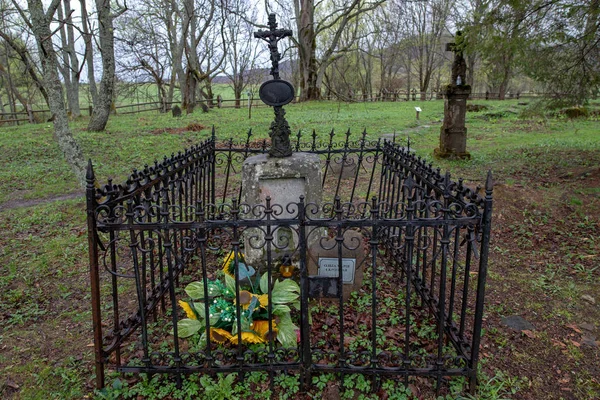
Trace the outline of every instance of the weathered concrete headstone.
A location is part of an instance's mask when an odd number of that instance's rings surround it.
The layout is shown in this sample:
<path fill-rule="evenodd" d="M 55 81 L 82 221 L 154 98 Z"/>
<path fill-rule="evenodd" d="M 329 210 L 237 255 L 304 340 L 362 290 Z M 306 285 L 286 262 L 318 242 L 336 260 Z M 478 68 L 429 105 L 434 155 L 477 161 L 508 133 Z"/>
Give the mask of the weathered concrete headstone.
<path fill-rule="evenodd" d="M 177 105 L 175 105 L 172 109 L 172 115 L 174 118 L 181 117 L 182 113 L 181 108 Z"/>
<path fill-rule="evenodd" d="M 313 203 L 320 204 L 321 198 L 321 186 L 322 176 L 319 156 L 315 154 L 303 153 L 293 153 L 290 157 L 280 158 L 271 157 L 265 154 L 250 157 L 245 160 L 242 169 L 242 177 L 243 185 L 242 196 L 243 202 L 252 205 L 260 204 L 264 205 L 268 196 L 272 205 L 281 205 L 281 213 L 275 217 L 282 220 L 290 217 L 297 212 L 297 207 L 287 208 L 289 203 L 298 203 L 300 196 L 305 196 L 305 203 Z M 255 248 L 257 243 L 264 243 L 264 234 L 258 230 L 247 228 L 245 236 L 245 255 L 247 262 L 251 265 L 258 265 L 264 263 L 266 256 L 266 247 Z M 275 229 L 273 240 L 278 249 L 272 248 L 274 259 L 281 258 L 284 254 L 291 253 L 297 247 L 299 239 L 296 230 L 281 226 Z M 320 239 L 319 235 L 308 235 L 309 242 Z"/>
<path fill-rule="evenodd" d="M 223 100 L 221 95 L 217 95 L 217 107 L 220 108 L 222 107 L 222 102 Z"/>
<path fill-rule="evenodd" d="M 188 103 L 186 109 L 186 114 L 190 114 L 193 113 L 194 109 L 194 104 L 190 103 Z"/>
<path fill-rule="evenodd" d="M 363 269 L 365 258 L 364 236 L 359 232 L 351 230 L 347 230 L 343 236 L 342 249 L 342 257 L 339 259 L 339 249 L 335 238 L 316 241 L 308 247 L 308 276 L 315 277 L 335 278 L 339 277 L 339 268 L 341 260 L 342 272 L 342 280 L 343 284 L 342 291 L 343 299 L 348 300 L 351 293 L 360 289 L 362 285 L 364 273 Z"/>
<path fill-rule="evenodd" d="M 202 108 L 203 113 L 207 113 L 209 112 L 209 108 L 207 104 L 203 102 L 199 105 L 201 105 L 201 110 Z"/>
<path fill-rule="evenodd" d="M 445 102 L 444 103 L 444 119 L 440 134 L 440 142 L 439 147 L 434 150 L 434 156 L 442 158 L 471 158 L 466 149 L 467 130 L 465 126 L 466 108 L 467 100 L 471 92 L 471 86 L 465 85 L 466 79 L 466 63 L 463 57 L 461 44 L 462 38 L 460 31 L 456 34 L 456 43 L 448 44 L 447 49 L 455 52 L 455 56 L 452 68 L 451 83 L 447 85 L 444 91 Z"/>

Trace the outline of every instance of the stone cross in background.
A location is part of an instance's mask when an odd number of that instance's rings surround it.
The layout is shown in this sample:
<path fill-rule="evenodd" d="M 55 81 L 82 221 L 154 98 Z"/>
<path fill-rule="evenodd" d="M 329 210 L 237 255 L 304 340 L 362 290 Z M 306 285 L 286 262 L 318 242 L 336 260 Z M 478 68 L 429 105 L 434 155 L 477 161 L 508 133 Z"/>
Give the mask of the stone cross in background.
<path fill-rule="evenodd" d="M 462 35 L 461 31 L 457 31 L 455 39 L 455 43 L 448 43 L 446 46 L 446 51 L 451 51 L 455 54 L 452 66 L 451 83 L 452 84 L 459 86 L 466 84 L 466 72 L 467 66 L 463 56 L 463 42 Z"/>
<path fill-rule="evenodd" d="M 466 149 L 467 130 L 465 126 L 466 110 L 466 106 L 467 100 L 471 92 L 471 87 L 466 84 L 466 63 L 463 57 L 462 34 L 458 31 L 455 38 L 455 43 L 449 43 L 445 49 L 449 51 L 453 51 L 455 55 L 452 66 L 451 81 L 443 90 L 445 100 L 444 109 L 444 117 L 443 124 L 441 128 L 439 147 L 434 150 L 434 156 L 442 158 L 453 158 L 458 159 L 471 158 Z"/>
<path fill-rule="evenodd" d="M 279 62 L 281 58 L 277 45 L 280 40 L 284 38 L 292 35 L 292 31 L 288 29 L 277 29 L 277 24 L 275 14 L 270 14 L 268 20 L 269 30 L 261 30 L 254 33 L 254 37 L 264 40 L 268 43 L 272 65 L 271 74 L 274 79 L 264 82 L 259 89 L 259 95 L 262 101 L 266 104 L 274 107 L 275 120 L 271 124 L 269 132 L 271 139 L 271 147 L 268 154 L 273 157 L 288 157 L 292 155 L 292 150 L 289 138 L 291 130 L 285 116 L 285 112 L 282 106 L 292 101 L 295 95 L 295 90 L 289 82 L 280 79 L 279 74 Z"/>

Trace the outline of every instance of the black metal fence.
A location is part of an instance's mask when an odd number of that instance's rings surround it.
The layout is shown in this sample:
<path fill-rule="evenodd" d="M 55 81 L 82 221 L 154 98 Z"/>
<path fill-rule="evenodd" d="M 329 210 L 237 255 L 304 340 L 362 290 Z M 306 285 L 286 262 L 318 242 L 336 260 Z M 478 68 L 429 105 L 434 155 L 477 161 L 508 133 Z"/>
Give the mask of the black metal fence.
<path fill-rule="evenodd" d="M 484 197 L 425 162 L 395 141 L 368 141 L 365 133 L 352 143 L 349 131 L 339 143 L 333 133 L 321 144 L 314 133 L 306 142 L 298 133 L 295 149 L 321 155 L 324 199 L 320 204 L 306 204 L 304 197 L 290 204 L 241 204 L 240 168 L 244 158 L 267 151 L 267 142 L 257 142 L 216 142 L 214 132 L 212 138 L 186 151 L 134 172 L 124 184 L 97 185 L 90 161 L 88 173 L 87 203 L 97 388 L 104 387 L 106 367 L 122 372 L 174 374 L 179 383 L 182 374 L 227 372 L 266 371 L 272 378 L 281 371 L 297 374 L 305 390 L 312 374 L 328 372 L 372 375 L 375 382 L 385 376 L 402 377 L 407 385 L 411 376 L 433 377 L 437 390 L 447 377 L 459 375 L 468 377 L 471 389 L 475 388 L 482 320 L 492 205 L 492 185 L 489 173 Z M 334 275 L 327 277 L 315 274 L 315 253 L 333 252 Z M 244 265 L 245 246 L 264 249 L 264 261 L 251 267 Z M 347 255 L 352 252 L 355 279 L 349 296 L 342 294 L 347 284 L 344 269 Z M 284 243 L 277 236 L 283 232 L 292 232 L 295 239 Z"/>

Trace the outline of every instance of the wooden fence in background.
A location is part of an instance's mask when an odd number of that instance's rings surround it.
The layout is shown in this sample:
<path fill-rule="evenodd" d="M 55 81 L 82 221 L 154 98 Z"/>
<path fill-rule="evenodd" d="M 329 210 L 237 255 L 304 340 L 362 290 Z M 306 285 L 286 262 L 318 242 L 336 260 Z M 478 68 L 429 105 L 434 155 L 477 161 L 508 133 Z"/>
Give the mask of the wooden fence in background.
<path fill-rule="evenodd" d="M 438 92 L 413 92 L 399 91 L 397 92 L 390 92 L 373 95 L 363 94 L 343 96 L 339 95 L 325 95 L 324 100 L 351 102 L 383 102 L 421 101 L 442 100 L 442 95 Z M 28 105 L 27 109 L 17 112 L 6 112 L 0 113 L 0 126 L 4 124 L 35 123 L 48 122 L 52 119 L 49 109 L 34 109 Z M 115 106 L 112 113 L 123 115 L 154 111 L 159 112 L 169 112 L 172 106 L 180 102 L 167 103 L 155 102 L 149 102 Z M 561 94 L 533 92 L 524 92 L 520 93 L 507 93 L 505 100 L 516 99 L 526 99 L 548 97 L 560 97 Z M 202 101 L 208 108 L 236 108 L 236 100 L 232 99 L 218 99 Z M 239 100 L 239 108 L 267 107 L 258 97 L 250 99 L 244 98 Z M 470 94 L 469 100 L 499 100 L 499 93 L 482 92 Z M 87 115 L 92 115 L 92 106 L 85 106 L 81 108 L 82 114 L 87 111 Z M 195 107 L 195 112 L 202 111 L 202 107 L 200 103 Z M 186 109 L 181 111 L 186 114 Z"/>

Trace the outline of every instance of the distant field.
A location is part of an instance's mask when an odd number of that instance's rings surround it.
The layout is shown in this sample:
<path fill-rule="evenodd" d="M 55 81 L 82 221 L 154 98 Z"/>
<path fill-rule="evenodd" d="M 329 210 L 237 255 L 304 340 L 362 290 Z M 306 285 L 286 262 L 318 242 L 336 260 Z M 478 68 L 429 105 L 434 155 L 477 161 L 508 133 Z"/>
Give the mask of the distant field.
<path fill-rule="evenodd" d="M 158 89 L 157 85 L 152 83 L 144 84 L 128 84 L 118 83 L 116 87 L 116 96 L 115 105 L 118 107 L 133 104 L 137 104 L 151 102 L 156 102 L 158 98 Z M 212 88 L 215 99 L 220 94 L 224 100 L 235 100 L 233 89 L 229 84 L 213 84 Z M 88 106 L 92 104 L 91 97 L 89 90 L 89 85 L 81 83 L 79 92 L 80 98 L 79 103 L 83 114 L 86 114 Z M 47 110 L 48 106 L 44 102 L 41 97 L 32 102 L 32 106 L 34 110 Z M 249 90 L 253 91 L 257 97 L 258 86 L 254 85 L 247 88 L 244 92 L 243 99 L 247 98 L 245 93 Z M 176 87 L 173 98 L 176 102 L 181 101 L 181 95 L 178 88 Z"/>

